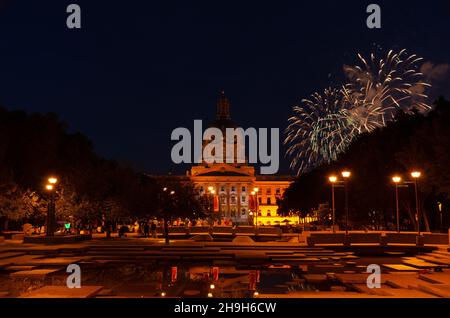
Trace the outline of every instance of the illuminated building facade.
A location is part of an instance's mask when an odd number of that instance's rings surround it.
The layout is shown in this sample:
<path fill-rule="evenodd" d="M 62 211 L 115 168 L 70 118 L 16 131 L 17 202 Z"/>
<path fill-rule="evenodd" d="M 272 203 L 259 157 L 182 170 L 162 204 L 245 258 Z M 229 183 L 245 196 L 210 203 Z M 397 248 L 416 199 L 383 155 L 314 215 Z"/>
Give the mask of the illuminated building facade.
<path fill-rule="evenodd" d="M 255 175 L 255 168 L 245 163 L 217 163 L 209 164 L 204 161 L 200 164 L 194 165 L 187 174 L 198 190 L 200 196 L 208 198 L 214 201 L 214 212 L 223 219 L 227 219 L 240 224 L 250 224 L 256 222 L 261 225 L 274 225 L 287 219 L 293 224 L 298 223 L 298 217 L 285 217 L 277 215 L 278 201 L 294 179 L 292 176 L 265 175 Z M 216 121 L 209 126 L 221 129 L 224 135 L 226 128 L 233 128 L 237 127 L 231 119 L 230 112 L 230 103 L 222 92 L 217 104 L 217 114 Z"/>

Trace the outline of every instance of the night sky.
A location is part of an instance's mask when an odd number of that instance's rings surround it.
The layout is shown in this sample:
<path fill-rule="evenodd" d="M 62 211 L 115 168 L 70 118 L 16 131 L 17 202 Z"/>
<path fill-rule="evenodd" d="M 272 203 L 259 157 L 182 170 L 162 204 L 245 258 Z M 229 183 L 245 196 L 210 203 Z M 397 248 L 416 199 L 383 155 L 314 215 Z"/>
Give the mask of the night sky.
<path fill-rule="evenodd" d="M 435 64 L 450 64 L 450 1 L 294 1 L 290 2 L 236 1 L 90 1 L 70 0 L 38 1 L 0 0 L 0 104 L 9 109 L 21 109 L 30 112 L 56 112 L 70 127 L 71 131 L 79 131 L 91 138 L 98 153 L 105 157 L 129 162 L 139 169 L 154 173 L 183 173 L 186 168 L 172 164 L 170 157 L 170 133 L 177 127 L 193 128 L 193 119 L 212 120 L 215 116 L 217 95 L 223 88 L 231 102 L 232 118 L 243 127 L 278 127 L 283 130 L 293 106 L 312 93 L 342 82 L 342 66 L 356 62 L 356 54 L 405 48 Z M 378 3 L 382 9 L 382 30 L 369 30 L 366 25 L 366 8 L 369 3 Z M 82 30 L 71 30 L 66 27 L 66 6 L 71 3 L 80 4 L 82 11 Z M 450 99 L 450 82 L 447 77 L 434 85 L 433 96 L 443 95 Z M 281 172 L 288 172 L 287 163 L 284 159 Z"/>

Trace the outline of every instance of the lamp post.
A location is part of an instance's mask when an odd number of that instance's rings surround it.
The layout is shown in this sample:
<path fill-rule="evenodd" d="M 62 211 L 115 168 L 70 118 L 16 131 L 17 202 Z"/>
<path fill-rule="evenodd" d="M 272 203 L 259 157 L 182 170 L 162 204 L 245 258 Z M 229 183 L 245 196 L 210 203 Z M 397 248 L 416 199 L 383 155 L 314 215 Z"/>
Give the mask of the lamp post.
<path fill-rule="evenodd" d="M 394 176 L 392 179 L 395 185 L 396 204 L 396 218 L 397 232 L 400 233 L 400 229 L 399 212 L 399 200 L 398 189 L 400 182 L 401 184 L 402 178 L 399 176 Z"/>
<path fill-rule="evenodd" d="M 348 234 L 348 229 L 349 211 L 348 192 L 348 179 L 350 178 L 351 174 L 351 172 L 346 170 L 343 170 L 341 174 L 344 179 L 345 197 L 345 209 L 346 217 L 345 221 L 346 225 L 346 237 Z"/>
<path fill-rule="evenodd" d="M 215 192 L 214 187 L 210 186 L 208 188 L 208 198 L 209 214 L 211 219 L 214 220 L 214 198 Z M 221 215 L 220 218 L 221 220 Z"/>
<path fill-rule="evenodd" d="M 254 215 L 252 211 L 250 211 L 249 214 L 250 218 L 251 216 L 252 222 L 255 224 L 253 224 L 255 228 L 256 223 L 254 221 L 253 215 Z"/>
<path fill-rule="evenodd" d="M 257 187 L 255 187 L 252 192 L 255 196 L 256 212 L 255 210 L 256 220 L 256 229 L 258 226 L 258 221 L 259 207 L 258 196 L 259 188 Z"/>
<path fill-rule="evenodd" d="M 47 218 L 46 235 L 46 236 L 50 237 L 54 236 L 55 218 L 56 213 L 55 208 L 55 197 L 56 185 L 58 181 L 58 179 L 54 177 L 51 177 L 47 179 L 48 183 L 45 187 L 45 188 L 50 194 L 50 200 L 48 204 Z"/>
<path fill-rule="evenodd" d="M 164 227 L 165 244 L 169 244 L 170 242 L 169 238 L 168 219 L 168 207 L 167 196 L 169 196 L 171 201 L 173 196 L 175 195 L 175 191 L 170 191 L 167 187 L 163 187 L 163 203 L 162 201 Z"/>
<path fill-rule="evenodd" d="M 332 230 L 334 234 L 335 232 L 335 185 L 337 181 L 337 177 L 333 175 L 329 177 L 329 180 L 331 184 L 332 200 Z"/>
<path fill-rule="evenodd" d="M 421 216 L 419 207 L 418 190 L 418 180 L 421 176 L 421 172 L 417 171 L 413 171 L 412 173 L 411 171 L 411 177 L 412 177 L 414 181 L 415 191 L 415 202 L 416 206 L 417 224 L 418 236 L 420 236 L 421 232 L 420 228 L 421 224 Z"/>

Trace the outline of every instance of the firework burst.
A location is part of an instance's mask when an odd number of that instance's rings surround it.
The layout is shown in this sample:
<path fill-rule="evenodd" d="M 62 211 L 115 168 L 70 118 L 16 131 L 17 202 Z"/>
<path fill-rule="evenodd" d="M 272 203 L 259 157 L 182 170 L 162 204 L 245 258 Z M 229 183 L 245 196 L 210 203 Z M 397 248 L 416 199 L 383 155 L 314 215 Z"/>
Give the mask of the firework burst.
<path fill-rule="evenodd" d="M 338 154 L 344 150 L 353 138 L 352 131 L 355 131 L 352 124 L 349 120 L 349 110 L 344 107 L 343 95 L 340 90 L 329 88 L 322 93 L 314 93 L 311 98 L 302 100 L 301 106 L 295 106 L 293 109 L 295 115 L 288 119 L 289 124 L 286 130 L 286 136 L 284 143 L 288 146 L 287 155 L 292 157 L 291 164 L 291 169 L 297 169 L 299 174 L 306 172 L 312 168 L 322 163 L 328 163 L 336 159 Z"/>
<path fill-rule="evenodd" d="M 287 120 L 289 124 L 286 130 L 286 137 L 284 143 L 288 146 L 287 156 L 291 157 L 291 168 L 296 169 L 298 174 L 302 174 L 322 164 L 336 160 L 339 153 L 345 151 L 354 138 L 363 132 L 371 132 L 377 128 L 385 126 L 387 122 L 392 121 L 399 110 L 409 114 L 415 110 L 421 113 L 429 111 L 432 107 L 427 103 L 428 97 L 425 92 L 431 85 L 425 81 L 424 76 L 419 70 L 422 59 L 416 55 L 408 55 L 405 49 L 395 54 L 391 49 L 385 58 L 379 59 L 372 53 L 369 60 L 358 54 L 361 65 L 351 66 L 345 66 L 344 70 L 348 79 L 348 84 L 343 85 L 341 89 L 328 88 L 322 94 L 318 93 L 313 94 L 310 99 L 302 100 L 301 106 L 293 107 L 294 115 Z"/>
<path fill-rule="evenodd" d="M 369 60 L 358 54 L 361 65 L 351 66 L 345 66 L 344 70 L 350 82 L 344 86 L 342 90 L 346 102 L 352 105 L 352 119 L 360 132 L 370 132 L 376 128 L 383 126 L 389 121 L 393 120 L 396 113 L 400 110 L 406 113 L 411 113 L 414 109 L 422 113 L 429 111 L 432 108 L 426 102 L 428 97 L 425 93 L 425 90 L 432 85 L 425 82 L 423 74 L 419 71 L 420 65 L 423 59 L 414 54 L 409 56 L 404 48 L 398 53 L 394 53 L 391 49 L 385 58 L 379 59 L 372 53 Z"/>

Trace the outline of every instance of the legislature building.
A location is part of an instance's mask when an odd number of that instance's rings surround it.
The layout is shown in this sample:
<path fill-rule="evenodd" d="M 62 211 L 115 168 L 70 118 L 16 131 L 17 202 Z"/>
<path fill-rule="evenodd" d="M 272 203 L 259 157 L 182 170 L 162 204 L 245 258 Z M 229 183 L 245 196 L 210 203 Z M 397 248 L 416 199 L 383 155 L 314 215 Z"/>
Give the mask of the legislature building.
<path fill-rule="evenodd" d="M 211 198 L 213 211 L 223 220 L 231 220 L 236 223 L 243 224 L 273 225 L 289 221 L 291 225 L 298 223 L 298 217 L 277 216 L 278 201 L 294 179 L 292 176 L 270 175 L 256 175 L 254 167 L 246 163 L 217 163 L 209 164 L 203 161 L 193 166 L 186 174 L 194 184 L 201 197 Z M 221 129 L 225 137 L 225 129 L 238 127 L 231 119 L 230 110 L 230 103 L 222 91 L 217 103 L 217 113 L 216 120 L 209 126 Z"/>

